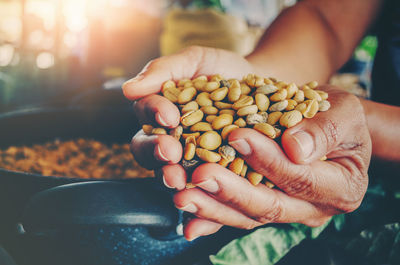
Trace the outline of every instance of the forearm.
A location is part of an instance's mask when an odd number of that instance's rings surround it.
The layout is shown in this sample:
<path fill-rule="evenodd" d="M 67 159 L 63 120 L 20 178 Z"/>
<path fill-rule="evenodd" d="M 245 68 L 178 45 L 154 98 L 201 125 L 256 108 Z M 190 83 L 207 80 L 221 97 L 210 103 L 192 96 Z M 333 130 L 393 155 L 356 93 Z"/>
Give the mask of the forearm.
<path fill-rule="evenodd" d="M 356 46 L 373 20 L 379 8 L 380 0 L 354 0 L 350 1 L 344 0 L 337 1 L 321 0 L 306 0 L 282 12 L 265 33 L 254 52 L 247 57 L 260 74 L 277 77 L 282 80 L 289 80 L 300 84 L 314 79 L 324 84 L 334 72 L 347 61 Z"/>
<path fill-rule="evenodd" d="M 366 100 L 361 100 L 363 105 L 367 120 L 368 126 L 372 141 L 372 152 L 374 157 L 380 160 L 388 161 L 397 163 L 400 163 L 400 107 L 391 106 Z"/>

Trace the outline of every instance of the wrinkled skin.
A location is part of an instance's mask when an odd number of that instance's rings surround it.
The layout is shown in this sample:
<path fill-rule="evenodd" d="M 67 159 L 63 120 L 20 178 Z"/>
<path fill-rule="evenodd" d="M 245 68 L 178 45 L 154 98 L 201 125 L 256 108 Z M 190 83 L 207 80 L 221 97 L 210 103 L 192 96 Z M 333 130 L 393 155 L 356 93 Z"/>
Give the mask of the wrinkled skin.
<path fill-rule="evenodd" d="M 368 185 L 367 171 L 371 155 L 371 142 L 362 105 L 356 97 L 332 86 L 322 86 L 318 88 L 328 92 L 331 109 L 326 112 L 320 112 L 312 119 L 305 119 L 299 124 L 285 131 L 282 136 L 282 148 L 274 141 L 252 129 L 244 128 L 234 130 L 229 136 L 229 144 L 235 148 L 253 169 L 266 176 L 281 189 L 270 189 L 261 184 L 254 186 L 245 179 L 217 164 L 211 163 L 202 164 L 192 173 L 192 182 L 198 187 L 184 190 L 187 177 L 185 170 L 178 164 L 182 156 L 182 145 L 170 135 L 148 136 L 141 131 L 132 138 L 131 150 L 140 164 L 148 168 L 160 169 L 166 186 L 178 190 L 173 199 L 177 208 L 193 213 L 197 217 L 188 222 L 184 229 L 185 238 L 191 240 L 199 236 L 211 234 L 217 231 L 224 225 L 250 229 L 268 223 L 302 223 L 309 226 L 319 226 L 325 223 L 332 215 L 354 211 L 360 205 Z M 165 80 L 171 79 L 176 80 L 218 73 L 227 78 L 241 78 L 244 74 L 258 72 L 244 58 L 226 51 L 209 48 L 191 47 L 178 54 L 160 58 L 149 63 L 140 75 L 124 84 L 123 90 L 126 97 L 135 101 L 134 108 L 141 122 L 171 128 L 176 127 L 179 122 L 179 109 L 166 99 L 156 94 Z M 326 154 L 328 161 L 319 160 Z"/>

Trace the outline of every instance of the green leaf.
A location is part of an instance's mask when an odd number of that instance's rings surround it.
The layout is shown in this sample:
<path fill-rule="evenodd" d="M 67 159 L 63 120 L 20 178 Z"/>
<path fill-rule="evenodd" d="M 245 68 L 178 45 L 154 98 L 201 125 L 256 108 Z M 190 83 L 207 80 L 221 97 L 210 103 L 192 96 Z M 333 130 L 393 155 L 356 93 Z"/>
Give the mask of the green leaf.
<path fill-rule="evenodd" d="M 245 264 L 252 265 L 272 265 L 279 261 L 282 257 L 288 253 L 290 249 L 297 245 L 303 240 L 307 238 L 315 238 L 325 229 L 329 222 L 320 227 L 312 228 L 299 224 L 293 224 L 276 227 L 272 226 L 260 228 L 254 232 L 241 238 L 232 241 L 224 247 L 215 255 L 210 256 L 210 261 L 215 265 L 241 265 Z"/>

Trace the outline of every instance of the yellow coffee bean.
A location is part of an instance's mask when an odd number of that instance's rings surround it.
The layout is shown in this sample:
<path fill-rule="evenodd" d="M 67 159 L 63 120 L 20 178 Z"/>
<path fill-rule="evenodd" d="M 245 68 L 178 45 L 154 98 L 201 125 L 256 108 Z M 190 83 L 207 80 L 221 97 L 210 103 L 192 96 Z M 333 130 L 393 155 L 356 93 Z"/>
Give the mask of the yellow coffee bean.
<path fill-rule="evenodd" d="M 291 83 L 286 87 L 287 93 L 287 97 L 285 98 L 290 99 L 291 99 L 299 89 L 298 88 L 295 83 Z"/>
<path fill-rule="evenodd" d="M 224 78 L 219 74 L 214 74 L 216 75 L 212 75 L 210 78 L 210 81 L 214 81 L 219 82 L 222 80 L 224 80 Z"/>
<path fill-rule="evenodd" d="M 267 119 L 267 123 L 271 125 L 275 125 L 279 120 L 283 114 L 282 112 L 276 111 L 278 112 L 273 112 L 269 114 Z"/>
<path fill-rule="evenodd" d="M 151 134 L 154 135 L 166 135 L 167 133 L 165 129 L 163 128 L 153 128 Z"/>
<path fill-rule="evenodd" d="M 180 87 L 184 87 L 186 83 L 188 83 L 192 84 L 192 81 L 191 80 L 186 78 L 187 79 L 182 79 L 178 81 L 178 86 Z"/>
<path fill-rule="evenodd" d="M 192 160 L 194 158 L 195 154 L 196 148 L 195 144 L 191 143 L 189 143 L 185 145 L 184 154 L 184 159 L 187 160 Z"/>
<path fill-rule="evenodd" d="M 285 127 L 288 128 L 290 128 L 296 125 L 302 121 L 303 116 L 301 112 L 297 110 L 291 110 L 293 111 L 286 112 L 281 116 L 280 120 L 280 124 Z"/>
<path fill-rule="evenodd" d="M 255 96 L 255 101 L 257 106 L 259 110 L 259 111 L 264 112 L 268 110 L 270 103 L 269 99 L 265 94 L 257 93 Z"/>
<path fill-rule="evenodd" d="M 271 182 L 267 180 L 265 180 L 264 184 L 269 188 L 273 189 L 272 188 L 274 187 L 276 187 L 274 186 L 276 185 Z"/>
<path fill-rule="evenodd" d="M 287 100 L 283 100 L 281 101 L 276 103 L 270 106 L 269 111 L 272 112 L 281 111 L 285 110 L 288 105 L 288 101 Z"/>
<path fill-rule="evenodd" d="M 230 162 L 222 157 L 220 161 L 219 160 L 218 164 L 224 167 L 227 167 L 228 166 Z"/>
<path fill-rule="evenodd" d="M 151 135 L 152 133 L 153 127 L 152 125 L 144 124 L 142 127 L 142 129 L 146 135 Z"/>
<path fill-rule="evenodd" d="M 321 101 L 322 99 L 321 97 L 315 90 L 311 89 L 303 89 L 305 98 L 313 100 L 312 99 L 318 100 L 316 101 Z"/>
<path fill-rule="evenodd" d="M 185 83 L 183 87 L 184 88 L 194 87 L 193 83 L 190 81 L 189 81 Z"/>
<path fill-rule="evenodd" d="M 194 132 L 198 132 L 211 131 L 212 129 L 211 125 L 209 123 L 205 122 L 199 122 L 190 127 L 190 131 Z"/>
<path fill-rule="evenodd" d="M 299 104 L 295 107 L 295 110 L 297 110 L 301 112 L 302 113 L 306 110 L 307 106 L 307 104 L 303 102 Z"/>
<path fill-rule="evenodd" d="M 188 103 L 183 106 L 181 110 L 181 113 L 184 114 L 188 112 L 198 110 L 199 108 L 199 106 L 197 102 L 196 101 L 192 101 Z"/>
<path fill-rule="evenodd" d="M 206 87 L 207 81 L 205 80 L 193 80 L 192 83 L 193 81 L 193 86 L 199 91 L 204 91 L 205 85 Z"/>
<path fill-rule="evenodd" d="M 230 102 L 234 102 L 238 100 L 240 98 L 241 94 L 241 89 L 240 84 L 236 79 L 236 82 L 233 82 L 230 87 L 228 93 L 228 99 Z"/>
<path fill-rule="evenodd" d="M 183 132 L 183 127 L 181 126 L 177 126 L 177 127 L 170 130 L 169 134 L 179 141 L 181 136 Z"/>
<path fill-rule="evenodd" d="M 282 89 L 287 87 L 288 85 L 289 84 L 283 81 L 278 81 L 280 82 L 276 82 L 275 85 L 276 87 L 277 85 L 278 89 Z"/>
<path fill-rule="evenodd" d="M 274 127 L 276 134 L 276 138 L 281 136 L 282 130 L 276 127 Z"/>
<path fill-rule="evenodd" d="M 218 114 L 219 110 L 215 107 L 211 106 L 203 106 L 202 108 L 201 106 L 201 110 L 202 110 L 204 114 L 210 115 L 214 115 Z"/>
<path fill-rule="evenodd" d="M 228 168 L 233 172 L 239 176 L 243 168 L 244 164 L 244 160 L 242 158 L 238 157 L 236 157 L 229 166 Z"/>
<path fill-rule="evenodd" d="M 246 163 L 244 163 L 243 167 L 240 173 L 240 176 L 245 177 L 246 175 L 246 174 L 248 167 Z"/>
<path fill-rule="evenodd" d="M 267 85 L 274 84 L 274 81 L 271 80 L 271 78 L 264 78 L 264 83 Z"/>
<path fill-rule="evenodd" d="M 255 93 L 259 93 L 268 95 L 269 94 L 274 93 L 279 90 L 278 89 L 275 85 L 271 84 L 267 84 L 269 85 L 264 85 L 260 87 L 257 88 L 255 92 Z"/>
<path fill-rule="evenodd" d="M 206 117 L 206 121 L 211 124 L 213 121 L 217 116 L 215 115 L 209 115 Z"/>
<path fill-rule="evenodd" d="M 276 132 L 273 126 L 267 123 L 257 123 L 259 124 L 255 124 L 253 128 L 259 132 L 260 132 L 269 137 L 272 139 L 276 138 Z"/>
<path fill-rule="evenodd" d="M 215 107 L 217 107 L 219 109 L 231 109 L 233 104 L 221 102 L 214 102 Z"/>
<path fill-rule="evenodd" d="M 318 102 L 319 106 L 319 111 L 321 111 L 321 112 L 329 110 L 330 106 L 330 102 L 326 100 L 321 100 L 323 101 Z"/>
<path fill-rule="evenodd" d="M 188 136 L 185 140 L 185 144 L 187 144 L 191 143 L 195 145 L 196 146 L 197 146 L 197 142 L 196 137 L 197 136 L 192 135 Z"/>
<path fill-rule="evenodd" d="M 239 116 L 246 116 L 250 114 L 254 114 L 257 113 L 258 109 L 257 105 L 249 105 L 251 106 L 246 106 L 239 109 L 236 114 Z"/>
<path fill-rule="evenodd" d="M 307 107 L 302 113 L 305 118 L 310 118 L 314 117 L 317 112 L 318 112 L 319 108 L 318 101 L 314 99 L 310 100 L 305 101 Z"/>
<path fill-rule="evenodd" d="M 196 102 L 197 102 L 199 106 L 203 107 L 204 106 L 212 106 L 213 103 L 211 99 L 210 98 L 210 94 L 206 92 L 201 92 L 203 93 L 198 94 L 196 98 Z"/>
<path fill-rule="evenodd" d="M 218 153 L 210 151 L 206 149 L 200 148 L 196 148 L 196 155 L 202 160 L 206 162 L 215 163 L 221 160 L 221 157 Z"/>
<path fill-rule="evenodd" d="M 237 110 L 243 107 L 247 106 L 252 105 L 254 101 L 253 97 L 244 95 L 243 98 L 240 99 L 235 102 L 232 106 L 233 109 L 236 110 Z"/>
<path fill-rule="evenodd" d="M 184 89 L 183 89 L 178 96 L 178 103 L 181 104 L 185 104 L 189 102 L 196 96 L 197 92 L 197 90 L 193 87 L 189 87 Z"/>
<path fill-rule="evenodd" d="M 281 89 L 279 90 L 275 93 L 269 97 L 270 101 L 279 102 L 277 101 L 282 101 L 286 99 L 288 93 L 286 89 Z"/>
<path fill-rule="evenodd" d="M 169 80 L 165 82 L 164 82 L 162 86 L 162 90 L 161 90 L 162 92 L 167 89 L 174 88 L 176 88 L 176 85 L 174 81 L 170 80 Z"/>
<path fill-rule="evenodd" d="M 318 86 L 318 82 L 316 81 L 312 81 L 308 83 L 307 82 L 307 86 L 311 88 L 312 89 L 316 88 Z"/>
<path fill-rule="evenodd" d="M 236 125 L 241 128 L 246 127 L 246 125 L 247 125 L 245 120 L 242 118 L 237 119 L 234 123 Z"/>
<path fill-rule="evenodd" d="M 328 98 L 328 93 L 324 91 L 319 90 L 315 90 L 320 96 L 322 100 L 327 100 Z"/>
<path fill-rule="evenodd" d="M 293 101 L 294 99 L 297 103 L 301 103 L 303 102 L 305 98 L 304 95 L 304 91 L 302 90 L 298 90 L 295 94 L 293 98 Z"/>
<path fill-rule="evenodd" d="M 232 124 L 225 126 L 222 130 L 221 135 L 223 140 L 226 140 L 229 134 L 234 130 L 238 128 L 239 128 L 239 126 Z"/>
<path fill-rule="evenodd" d="M 226 126 L 232 124 L 233 120 L 233 116 L 229 114 L 221 114 L 214 119 L 212 123 L 212 127 L 214 130 L 218 130 L 221 129 Z"/>
<path fill-rule="evenodd" d="M 208 81 L 208 79 L 206 75 L 201 75 L 197 77 L 192 80 L 193 82 L 197 81 L 201 81 L 199 80 L 204 81 Z"/>
<path fill-rule="evenodd" d="M 181 124 L 185 126 L 191 126 L 201 121 L 204 115 L 202 111 L 200 110 L 195 110 L 197 111 L 193 111 L 185 113 L 181 118 Z"/>
<path fill-rule="evenodd" d="M 182 136 L 183 139 L 188 139 L 189 137 L 193 137 L 198 138 L 200 136 L 200 132 L 197 132 L 193 133 L 183 133 Z"/>
<path fill-rule="evenodd" d="M 214 91 L 219 88 L 219 84 L 220 86 L 219 82 L 211 81 L 212 82 L 208 82 L 203 89 L 205 92 L 209 92 L 209 93 Z"/>
<path fill-rule="evenodd" d="M 221 145 L 222 141 L 221 137 L 217 132 L 213 131 L 208 131 L 203 134 L 197 139 L 197 142 L 199 145 L 201 147 L 208 150 L 214 150 L 218 148 Z"/>
<path fill-rule="evenodd" d="M 174 103 L 177 103 L 178 101 L 178 97 L 181 91 L 177 88 L 168 88 L 163 91 L 163 96 L 169 100 Z"/>
<path fill-rule="evenodd" d="M 228 114 L 232 116 L 233 116 L 237 113 L 233 110 L 231 109 L 222 109 L 224 110 L 220 110 L 218 114 L 220 115 L 224 114 Z"/>
<path fill-rule="evenodd" d="M 240 84 L 241 88 L 241 94 L 243 95 L 247 95 L 251 92 L 251 88 L 245 83 L 242 83 Z"/>
<path fill-rule="evenodd" d="M 226 87 L 221 87 L 223 88 L 219 88 L 214 91 L 210 94 L 210 98 L 215 101 L 220 101 L 222 100 L 227 96 L 228 92 L 228 88 Z"/>
<path fill-rule="evenodd" d="M 256 172 L 249 170 L 246 175 L 246 176 L 250 183 L 254 185 L 255 186 L 259 184 L 262 180 L 263 179 L 263 175 L 260 174 Z"/>
<path fill-rule="evenodd" d="M 288 103 L 288 105 L 285 110 L 289 111 L 294 109 L 297 105 L 298 104 L 295 100 L 291 99 L 287 99 Z"/>
<path fill-rule="evenodd" d="M 262 78 L 254 74 L 248 74 L 245 79 L 246 80 L 246 84 L 253 87 L 258 87 L 264 85 L 264 78 Z"/>

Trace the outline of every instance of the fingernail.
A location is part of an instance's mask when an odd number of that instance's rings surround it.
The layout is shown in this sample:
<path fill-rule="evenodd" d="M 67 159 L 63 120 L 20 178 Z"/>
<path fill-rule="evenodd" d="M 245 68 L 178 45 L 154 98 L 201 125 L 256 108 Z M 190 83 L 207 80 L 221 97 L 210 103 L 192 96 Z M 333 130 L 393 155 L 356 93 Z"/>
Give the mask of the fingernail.
<path fill-rule="evenodd" d="M 154 151 L 154 155 L 157 160 L 165 162 L 168 162 L 169 160 L 162 152 L 159 144 L 158 143 Z"/>
<path fill-rule="evenodd" d="M 304 131 L 299 131 L 292 135 L 292 136 L 299 146 L 300 147 L 303 159 L 305 160 L 310 157 L 310 156 L 314 150 L 314 142 L 312 136 L 308 133 Z"/>
<path fill-rule="evenodd" d="M 200 183 L 196 184 L 195 185 L 206 191 L 210 192 L 211 193 L 215 193 L 219 190 L 219 186 L 217 182 L 215 180 L 211 179 Z"/>
<path fill-rule="evenodd" d="M 164 185 L 168 188 L 173 189 L 175 188 L 171 186 L 167 184 L 167 183 L 164 176 L 162 177 Z"/>
<path fill-rule="evenodd" d="M 167 123 L 162 117 L 160 113 L 156 113 L 155 118 L 157 122 L 161 125 L 165 127 L 169 126 Z"/>
<path fill-rule="evenodd" d="M 247 141 L 243 139 L 239 139 L 231 142 L 229 142 L 229 146 L 230 145 L 235 148 L 238 152 L 245 156 L 250 155 L 252 151 L 251 152 L 251 148 Z"/>
<path fill-rule="evenodd" d="M 186 212 L 195 213 L 198 211 L 197 207 L 192 203 L 190 203 L 186 205 L 185 206 L 180 208 L 178 206 L 178 210 L 179 209 Z"/>

